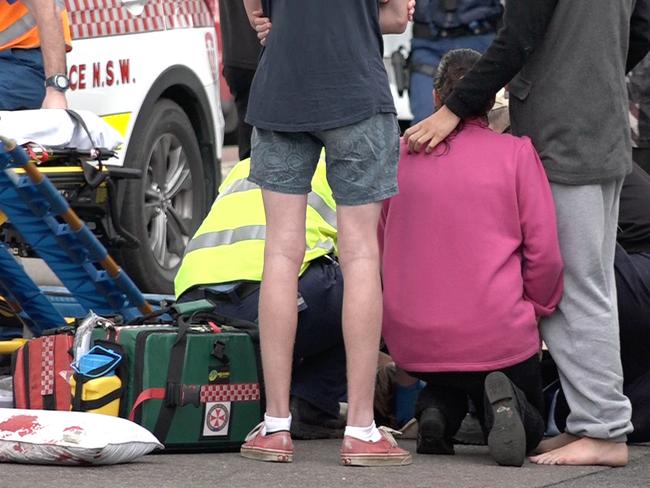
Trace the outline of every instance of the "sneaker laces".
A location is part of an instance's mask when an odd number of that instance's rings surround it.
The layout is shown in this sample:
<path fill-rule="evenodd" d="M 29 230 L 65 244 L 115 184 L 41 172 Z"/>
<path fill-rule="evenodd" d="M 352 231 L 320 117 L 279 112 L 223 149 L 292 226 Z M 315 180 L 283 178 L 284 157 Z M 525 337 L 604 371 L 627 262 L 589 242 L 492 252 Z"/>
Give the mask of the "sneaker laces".
<path fill-rule="evenodd" d="M 381 435 L 390 443 L 392 447 L 398 447 L 398 443 L 394 437 L 394 435 L 399 435 L 403 434 L 399 431 L 385 426 L 379 426 L 378 429 Z"/>
<path fill-rule="evenodd" d="M 404 436 L 411 435 L 413 430 L 417 431 L 418 427 L 418 423 L 417 419 L 413 418 L 412 419 L 408 421 L 408 422 L 398 429 L 399 434 L 400 436 Z M 403 437 L 406 438 L 410 438 L 408 437 Z"/>
<path fill-rule="evenodd" d="M 265 422 L 263 421 L 262 421 L 249 432 L 245 438 L 245 442 L 247 442 L 257 436 L 261 431 L 264 426 Z"/>

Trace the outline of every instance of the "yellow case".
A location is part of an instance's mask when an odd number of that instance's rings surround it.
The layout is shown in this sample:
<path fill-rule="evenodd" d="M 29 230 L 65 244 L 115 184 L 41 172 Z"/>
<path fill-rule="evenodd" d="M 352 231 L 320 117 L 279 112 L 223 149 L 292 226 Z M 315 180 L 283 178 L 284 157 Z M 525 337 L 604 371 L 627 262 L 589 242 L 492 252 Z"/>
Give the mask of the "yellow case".
<path fill-rule="evenodd" d="M 118 376 L 112 376 L 101 377 L 90 380 L 84 384 L 82 392 L 82 401 L 96 400 L 101 398 L 120 388 L 122 383 Z M 120 399 L 117 399 L 98 409 L 88 411 L 89 412 L 113 416 L 119 416 Z M 71 392 L 74 397 L 76 382 L 74 376 L 70 376 L 70 380 Z"/>

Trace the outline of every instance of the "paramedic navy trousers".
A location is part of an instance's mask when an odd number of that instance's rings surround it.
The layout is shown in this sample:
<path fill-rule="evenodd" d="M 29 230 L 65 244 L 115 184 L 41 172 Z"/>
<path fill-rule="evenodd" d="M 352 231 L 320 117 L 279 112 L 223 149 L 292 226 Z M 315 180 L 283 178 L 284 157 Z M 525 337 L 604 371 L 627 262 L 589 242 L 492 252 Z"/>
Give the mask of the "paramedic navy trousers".
<path fill-rule="evenodd" d="M 304 400 L 335 418 L 339 416 L 339 402 L 344 397 L 346 390 L 346 362 L 341 319 L 343 291 L 343 282 L 340 266 L 329 258 L 319 258 L 310 264 L 298 281 L 298 290 L 306 305 L 300 307 L 294 351 L 291 394 Z M 230 294 L 217 301 L 216 311 L 229 317 L 252 321 L 256 321 L 258 317 L 259 290 L 240 299 Z M 202 298 L 200 290 L 192 289 L 184 294 L 179 301 L 185 301 Z M 214 302 L 215 295 L 210 292 L 210 299 Z"/>

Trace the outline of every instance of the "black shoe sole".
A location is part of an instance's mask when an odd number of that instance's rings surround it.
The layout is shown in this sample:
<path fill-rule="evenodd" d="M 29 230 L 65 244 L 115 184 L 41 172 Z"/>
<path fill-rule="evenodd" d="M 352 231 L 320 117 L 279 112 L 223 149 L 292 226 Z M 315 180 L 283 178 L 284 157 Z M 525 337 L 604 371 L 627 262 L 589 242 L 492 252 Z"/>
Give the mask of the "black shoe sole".
<path fill-rule="evenodd" d="M 428 408 L 423 411 L 418 420 L 418 431 L 416 447 L 416 452 L 422 454 L 432 454 L 451 455 L 455 454 L 453 445 L 449 440 L 445 439 L 446 422 L 441 412 L 436 408 Z"/>
<path fill-rule="evenodd" d="M 517 405 L 514 391 L 509 379 L 502 372 L 493 372 L 488 375 L 485 381 L 485 390 L 493 415 L 494 423 L 488 437 L 488 445 L 490 453 L 498 465 L 521 467 L 525 459 L 526 449 L 526 438 L 524 429 Z"/>

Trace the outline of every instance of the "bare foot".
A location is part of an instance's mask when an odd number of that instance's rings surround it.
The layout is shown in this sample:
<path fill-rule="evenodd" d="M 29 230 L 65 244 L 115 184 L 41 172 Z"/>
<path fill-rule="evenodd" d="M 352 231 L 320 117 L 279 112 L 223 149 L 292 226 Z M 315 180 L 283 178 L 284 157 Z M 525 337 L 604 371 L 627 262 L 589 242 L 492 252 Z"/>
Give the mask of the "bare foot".
<path fill-rule="evenodd" d="M 624 443 L 620 443 L 599 439 L 585 437 L 559 448 L 543 454 L 531 457 L 530 461 L 537 464 L 552 465 L 601 465 L 614 467 L 625 466 L 628 462 L 628 446 Z"/>
<path fill-rule="evenodd" d="M 580 438 L 567 433 L 562 433 L 558 435 L 541 441 L 539 445 L 534 450 L 534 454 L 540 454 L 544 453 L 563 447 L 568 444 L 578 440 Z"/>

